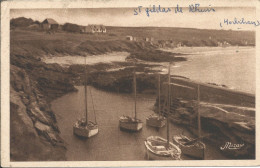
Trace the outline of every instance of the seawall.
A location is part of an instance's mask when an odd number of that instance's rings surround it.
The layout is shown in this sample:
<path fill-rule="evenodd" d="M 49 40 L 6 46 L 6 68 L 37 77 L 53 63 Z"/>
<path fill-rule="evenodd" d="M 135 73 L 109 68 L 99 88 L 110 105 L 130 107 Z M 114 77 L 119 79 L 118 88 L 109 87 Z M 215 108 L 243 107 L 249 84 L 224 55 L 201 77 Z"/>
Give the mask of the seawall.
<path fill-rule="evenodd" d="M 200 83 L 189 79 L 178 77 L 174 77 L 172 78 L 171 79 L 171 93 L 172 97 L 178 98 L 182 98 L 188 100 L 197 100 L 197 89 L 199 84 L 200 86 L 200 97 L 201 101 L 212 103 L 227 104 L 239 106 L 242 106 L 255 108 L 255 95 L 239 91 L 234 90 L 219 86 L 215 86 L 211 84 Z M 167 92 L 167 86 L 163 86 L 163 93 Z M 187 87 L 182 87 L 185 86 Z"/>

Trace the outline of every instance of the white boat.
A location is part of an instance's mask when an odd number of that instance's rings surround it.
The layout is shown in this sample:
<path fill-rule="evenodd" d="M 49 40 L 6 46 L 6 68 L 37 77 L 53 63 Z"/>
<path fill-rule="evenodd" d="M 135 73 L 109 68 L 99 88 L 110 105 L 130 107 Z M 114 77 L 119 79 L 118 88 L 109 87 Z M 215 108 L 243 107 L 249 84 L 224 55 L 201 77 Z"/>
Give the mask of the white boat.
<path fill-rule="evenodd" d="M 149 136 L 145 141 L 145 146 L 147 150 L 147 156 L 149 160 L 180 160 L 181 152 L 181 151 L 178 146 L 170 142 L 168 148 L 167 145 L 167 140 L 162 138 L 158 136 Z"/>
<path fill-rule="evenodd" d="M 134 117 L 125 116 L 121 116 L 119 121 L 119 125 L 122 130 L 137 131 L 141 130 L 142 128 L 143 123 L 142 122 L 141 120 L 133 118 Z"/>
<path fill-rule="evenodd" d="M 167 117 L 167 123 L 166 121 L 167 129 L 167 140 L 161 137 L 157 136 L 151 136 L 149 137 L 144 141 L 146 149 L 146 152 L 149 160 L 180 160 L 181 155 L 181 151 L 180 148 L 169 141 L 169 117 Z M 169 116 L 170 110 L 170 65 L 169 63 L 168 78 L 168 104 L 167 102 L 168 107 L 167 110 Z"/>
<path fill-rule="evenodd" d="M 160 128 L 164 126 L 165 126 L 166 123 L 165 118 L 165 117 L 157 115 L 158 114 L 153 114 L 149 116 L 146 118 L 146 124 L 149 126 Z"/>
<path fill-rule="evenodd" d="M 177 135 L 173 136 L 173 142 L 177 144 L 180 148 L 181 149 L 183 154 L 197 159 L 205 159 L 205 153 L 206 145 L 202 142 L 200 141 L 202 137 L 201 136 L 201 131 L 200 114 L 199 106 L 200 102 L 200 85 L 198 85 L 198 89 L 197 93 L 198 95 L 198 99 L 197 103 L 198 103 L 197 107 L 198 119 L 198 138 L 196 139 L 192 139 L 186 136 L 182 135 Z"/>
<path fill-rule="evenodd" d="M 160 102 L 160 75 L 159 73 L 158 80 L 158 114 L 153 114 L 147 117 L 146 120 L 146 125 L 154 127 L 160 128 L 164 126 L 165 126 L 166 122 L 165 121 L 165 117 L 161 115 Z"/>
<path fill-rule="evenodd" d="M 119 119 L 119 126 L 121 130 L 132 131 L 139 131 L 141 130 L 143 126 L 143 122 L 139 119 L 137 118 L 136 101 L 136 74 L 134 69 L 134 71 L 133 83 L 134 89 L 135 111 L 134 117 L 126 116 L 121 116 Z"/>
<path fill-rule="evenodd" d="M 87 81 L 86 72 L 86 68 L 85 66 L 84 84 L 84 89 L 85 101 L 84 99 L 85 105 L 85 118 L 79 119 L 78 122 L 77 120 L 73 126 L 73 131 L 74 135 L 81 137 L 88 138 L 93 136 L 97 134 L 98 132 L 98 125 L 96 121 L 95 122 L 95 123 L 91 121 L 88 121 L 88 113 L 87 96 L 87 84 L 86 79 Z M 86 58 L 85 60 L 85 64 L 86 66 Z M 93 105 L 94 107 L 94 104 Z M 95 113 L 95 110 L 94 111 Z"/>
<path fill-rule="evenodd" d="M 186 136 L 182 135 L 177 135 L 173 137 L 173 142 L 178 145 L 184 155 L 194 158 L 199 159 L 204 159 L 205 157 L 205 144 L 198 140 L 191 139 Z"/>
<path fill-rule="evenodd" d="M 87 126 L 85 120 L 86 119 L 82 119 L 80 120 L 79 120 L 74 124 L 73 129 L 74 134 L 81 137 L 86 137 L 88 138 L 93 136 L 97 134 L 98 132 L 98 126 L 97 124 L 90 121 L 90 123 L 89 121 Z"/>

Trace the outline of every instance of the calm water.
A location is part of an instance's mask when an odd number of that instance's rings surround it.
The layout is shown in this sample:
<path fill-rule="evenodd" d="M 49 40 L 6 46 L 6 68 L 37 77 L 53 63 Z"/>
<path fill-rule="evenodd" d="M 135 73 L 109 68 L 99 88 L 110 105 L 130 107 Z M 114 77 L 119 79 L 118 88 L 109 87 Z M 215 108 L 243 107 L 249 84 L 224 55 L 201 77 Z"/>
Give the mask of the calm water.
<path fill-rule="evenodd" d="M 137 133 L 121 132 L 118 126 L 119 115 L 133 115 L 134 109 L 134 101 L 131 95 L 125 94 L 118 94 L 101 91 L 91 87 L 92 94 L 96 116 L 99 126 L 99 134 L 89 139 L 85 140 L 80 139 L 74 136 L 72 130 L 72 126 L 77 119 L 84 116 L 84 91 L 83 87 L 78 87 L 78 92 L 68 94 L 52 102 L 52 108 L 57 116 L 58 124 L 61 132 L 61 136 L 67 144 L 67 159 L 76 161 L 93 160 L 98 160 L 102 161 L 109 160 L 145 160 L 145 152 L 144 141 L 146 137 L 153 135 L 158 135 L 166 138 L 166 128 L 156 129 L 145 126 L 145 118 L 149 115 L 153 113 L 152 109 L 155 101 L 155 96 L 141 95 L 138 96 L 137 104 L 138 116 L 144 123 L 142 131 Z M 200 47 L 192 48 L 187 47 L 170 50 L 174 52 L 189 53 L 188 61 L 176 63 L 173 67 L 171 74 L 181 75 L 203 82 L 210 82 L 220 84 L 224 84 L 235 89 L 251 93 L 255 93 L 255 48 L 243 47 L 229 47 L 225 48 L 215 47 Z M 119 61 L 125 61 L 126 53 L 121 55 L 120 60 L 115 55 L 97 56 L 89 57 L 88 62 L 92 64 L 104 61 L 108 63 L 115 60 Z M 206 155 L 206 159 L 227 159 L 219 153 L 216 148 L 207 143 Z M 84 57 L 79 57 L 78 60 L 73 57 L 65 60 L 58 58 L 53 59 L 48 63 L 58 63 L 62 65 L 75 64 L 82 64 Z M 170 137 L 175 134 L 183 133 L 188 136 L 189 134 L 185 129 L 170 123 Z M 90 118 L 94 121 L 93 108 L 90 92 L 88 92 L 88 107 Z M 160 64 L 166 66 L 166 63 Z M 182 158 L 186 160 L 191 158 Z"/>
<path fill-rule="evenodd" d="M 96 112 L 96 116 L 99 126 L 99 133 L 95 136 L 89 139 L 82 140 L 75 136 L 73 134 L 72 126 L 77 119 L 84 116 L 84 87 L 81 86 L 76 88 L 80 91 L 68 94 L 52 102 L 52 108 L 56 115 L 59 128 L 61 132 L 61 136 L 65 141 L 67 145 L 67 151 L 66 155 L 68 160 L 74 161 L 97 160 L 101 161 L 110 160 L 145 160 L 145 151 L 144 140 L 149 136 L 154 135 L 158 135 L 166 138 L 166 127 L 159 129 L 145 126 L 145 118 L 149 115 L 153 113 L 152 109 L 155 101 L 155 96 L 147 95 L 138 95 L 137 104 L 138 117 L 144 122 L 142 131 L 135 133 L 131 133 L 120 131 L 118 124 L 120 115 L 132 115 L 134 111 L 134 100 L 131 94 L 118 94 L 101 91 L 89 86 L 88 87 L 92 94 L 88 93 L 88 107 L 90 118 L 94 122 L 93 108 L 93 104 Z M 227 159 L 212 146 L 207 143 L 206 156 L 207 159 Z M 183 133 L 186 135 L 190 135 L 186 130 L 178 126 L 170 124 L 170 137 L 175 134 Z M 91 99 L 91 94 L 93 99 L 93 103 Z M 191 158 L 182 158 L 186 160 Z"/>
<path fill-rule="evenodd" d="M 225 47 L 227 48 L 219 47 L 184 47 L 171 50 L 167 50 L 173 52 L 190 54 L 187 61 L 177 63 L 172 69 L 171 74 L 181 75 L 197 81 L 208 83 L 214 83 L 227 86 L 233 89 L 255 94 L 255 78 L 256 64 L 255 66 L 256 59 L 255 52 L 255 48 L 251 47 Z"/>
<path fill-rule="evenodd" d="M 178 62 L 173 66 L 171 74 L 181 75 L 200 82 L 209 83 L 215 83 L 221 85 L 225 85 L 233 89 L 250 93 L 255 94 L 255 75 L 256 77 L 255 71 L 256 67 L 255 63 L 256 59 L 254 47 L 187 47 L 174 48 L 176 49 L 166 50 L 171 52 L 189 54 L 187 57 L 188 61 Z M 86 62 L 88 64 L 104 63 L 119 62 L 126 62 L 125 58 L 130 54 L 126 52 L 113 52 L 101 55 L 88 56 Z M 57 63 L 63 66 L 68 66 L 74 64 L 85 64 L 85 57 L 79 56 L 66 56 L 62 57 L 46 57 L 42 60 L 47 63 Z M 156 64 L 164 66 L 163 70 L 167 72 L 168 63 L 161 63 L 147 62 L 143 61 L 144 63 L 151 64 Z M 120 68 L 116 69 L 111 69 L 111 71 L 120 70 Z"/>

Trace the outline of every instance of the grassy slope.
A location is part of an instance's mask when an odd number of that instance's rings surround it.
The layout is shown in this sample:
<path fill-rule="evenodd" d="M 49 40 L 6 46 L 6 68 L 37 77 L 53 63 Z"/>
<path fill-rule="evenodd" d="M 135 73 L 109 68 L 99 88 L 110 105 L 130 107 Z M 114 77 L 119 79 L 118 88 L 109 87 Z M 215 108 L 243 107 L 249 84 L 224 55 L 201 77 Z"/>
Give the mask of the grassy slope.
<path fill-rule="evenodd" d="M 131 53 L 131 57 L 135 57 L 139 59 L 151 61 L 184 61 L 186 58 L 173 57 L 176 55 L 182 55 L 177 53 L 171 53 L 164 51 L 158 51 L 156 47 L 150 43 L 142 42 L 131 42 L 124 39 L 124 37 L 111 36 L 107 34 L 94 34 L 96 35 L 88 34 L 68 33 L 64 32 L 60 32 L 53 34 L 47 34 L 44 32 L 30 31 L 20 30 L 11 31 L 11 55 L 23 55 L 30 56 L 38 58 L 42 56 L 58 54 L 63 55 L 84 55 L 88 54 L 90 55 L 103 54 L 107 52 L 118 51 L 125 51 Z"/>
<path fill-rule="evenodd" d="M 56 54 L 60 53 L 62 54 L 79 55 L 88 54 L 86 53 L 93 54 L 98 54 L 107 52 L 112 51 L 120 51 L 129 50 L 137 48 L 140 48 L 139 44 L 134 44 L 127 41 L 121 41 L 120 38 L 115 37 L 107 35 L 96 35 L 82 34 L 61 32 L 54 34 L 47 34 L 43 32 L 29 31 L 20 30 L 11 31 L 11 42 L 12 54 L 22 54 L 31 55 L 36 57 L 41 55 L 52 54 Z M 153 47 L 151 46 L 145 46 L 148 47 Z"/>
<path fill-rule="evenodd" d="M 17 29 L 11 31 L 11 48 L 13 45 L 20 46 L 12 49 L 14 54 L 18 53 L 20 54 L 28 51 L 28 54 L 53 54 L 56 52 L 61 53 L 65 53 L 73 55 L 80 55 L 86 53 L 93 54 L 97 54 L 112 51 L 134 51 L 145 48 L 149 49 L 157 47 L 144 42 L 131 42 L 124 39 L 128 34 L 139 38 L 150 37 L 154 37 L 155 41 L 160 40 L 173 40 L 175 43 L 182 42 L 187 45 L 198 46 L 215 46 L 218 41 L 226 41 L 233 45 L 243 45 L 241 42 L 245 40 L 250 44 L 255 44 L 255 32 L 241 31 L 208 30 L 177 28 L 160 28 L 142 27 L 138 28 L 132 27 L 107 27 L 107 34 L 85 34 L 61 32 L 54 34 L 50 34 L 40 31 L 29 31 Z M 21 49 L 16 51 L 19 47 Z"/>
<path fill-rule="evenodd" d="M 255 44 L 255 32 L 245 31 L 238 31 L 216 30 L 199 29 L 183 28 L 177 28 L 155 27 L 157 28 L 151 27 L 127 27 L 129 28 L 123 27 L 107 27 L 107 32 L 118 35 L 123 37 L 127 35 L 130 35 L 136 37 L 154 37 L 155 40 L 172 40 L 176 42 L 183 42 L 187 44 L 188 45 L 199 46 L 203 46 L 207 45 L 210 46 L 219 41 L 221 42 L 226 41 L 234 45 L 241 45 L 241 41 L 246 40 L 250 43 Z M 211 37 L 211 39 L 208 38 Z"/>

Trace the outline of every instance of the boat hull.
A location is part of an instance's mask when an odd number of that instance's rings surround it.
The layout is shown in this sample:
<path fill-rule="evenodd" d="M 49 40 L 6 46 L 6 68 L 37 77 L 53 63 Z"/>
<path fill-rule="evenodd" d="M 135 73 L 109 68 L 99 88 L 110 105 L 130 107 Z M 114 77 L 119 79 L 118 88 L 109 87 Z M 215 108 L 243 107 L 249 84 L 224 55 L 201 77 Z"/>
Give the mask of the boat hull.
<path fill-rule="evenodd" d="M 162 142 L 161 146 L 162 144 L 164 147 L 167 142 L 166 140 L 160 137 L 154 136 L 150 136 L 152 137 L 148 137 L 147 140 L 145 140 L 146 153 L 149 160 L 180 160 L 181 152 L 181 151 L 177 146 L 170 142 L 169 144 L 170 148 L 169 150 L 163 151 L 165 150 L 160 150 L 156 151 L 155 149 L 159 147 L 160 145 L 156 146 L 152 146 L 150 142 L 153 138 L 154 140 L 158 139 Z"/>
<path fill-rule="evenodd" d="M 205 159 L 205 148 L 206 148 L 205 144 L 200 141 L 197 141 L 193 143 L 195 144 L 188 145 L 184 145 L 181 141 L 182 136 L 174 136 L 173 138 L 173 142 L 178 145 L 180 149 L 181 149 L 183 154 L 190 157 L 198 159 Z M 188 138 L 186 139 L 190 140 L 188 137 L 184 136 L 182 137 L 184 138 Z"/>
<path fill-rule="evenodd" d="M 73 131 L 74 135 L 76 135 L 80 137 L 89 138 L 97 134 L 98 134 L 98 127 L 95 123 L 95 125 L 90 125 L 84 126 L 80 125 L 80 124 L 79 120 L 78 123 L 77 121 L 73 127 Z"/>
<path fill-rule="evenodd" d="M 150 160 L 173 160 L 172 156 L 170 155 L 166 155 L 168 156 L 164 155 L 164 156 L 156 154 L 153 152 L 152 152 L 146 148 L 147 159 Z M 144 145 L 147 146 L 147 144 Z"/>
<path fill-rule="evenodd" d="M 164 117 L 154 116 L 149 116 L 151 117 L 147 117 L 146 120 L 146 125 L 154 127 L 160 128 L 164 126 L 165 126 L 166 122 L 165 118 Z"/>
<path fill-rule="evenodd" d="M 133 131 L 140 131 L 142 129 L 143 125 L 143 124 L 142 122 L 128 121 L 121 121 L 120 119 L 119 124 L 120 129 L 124 130 Z"/>

